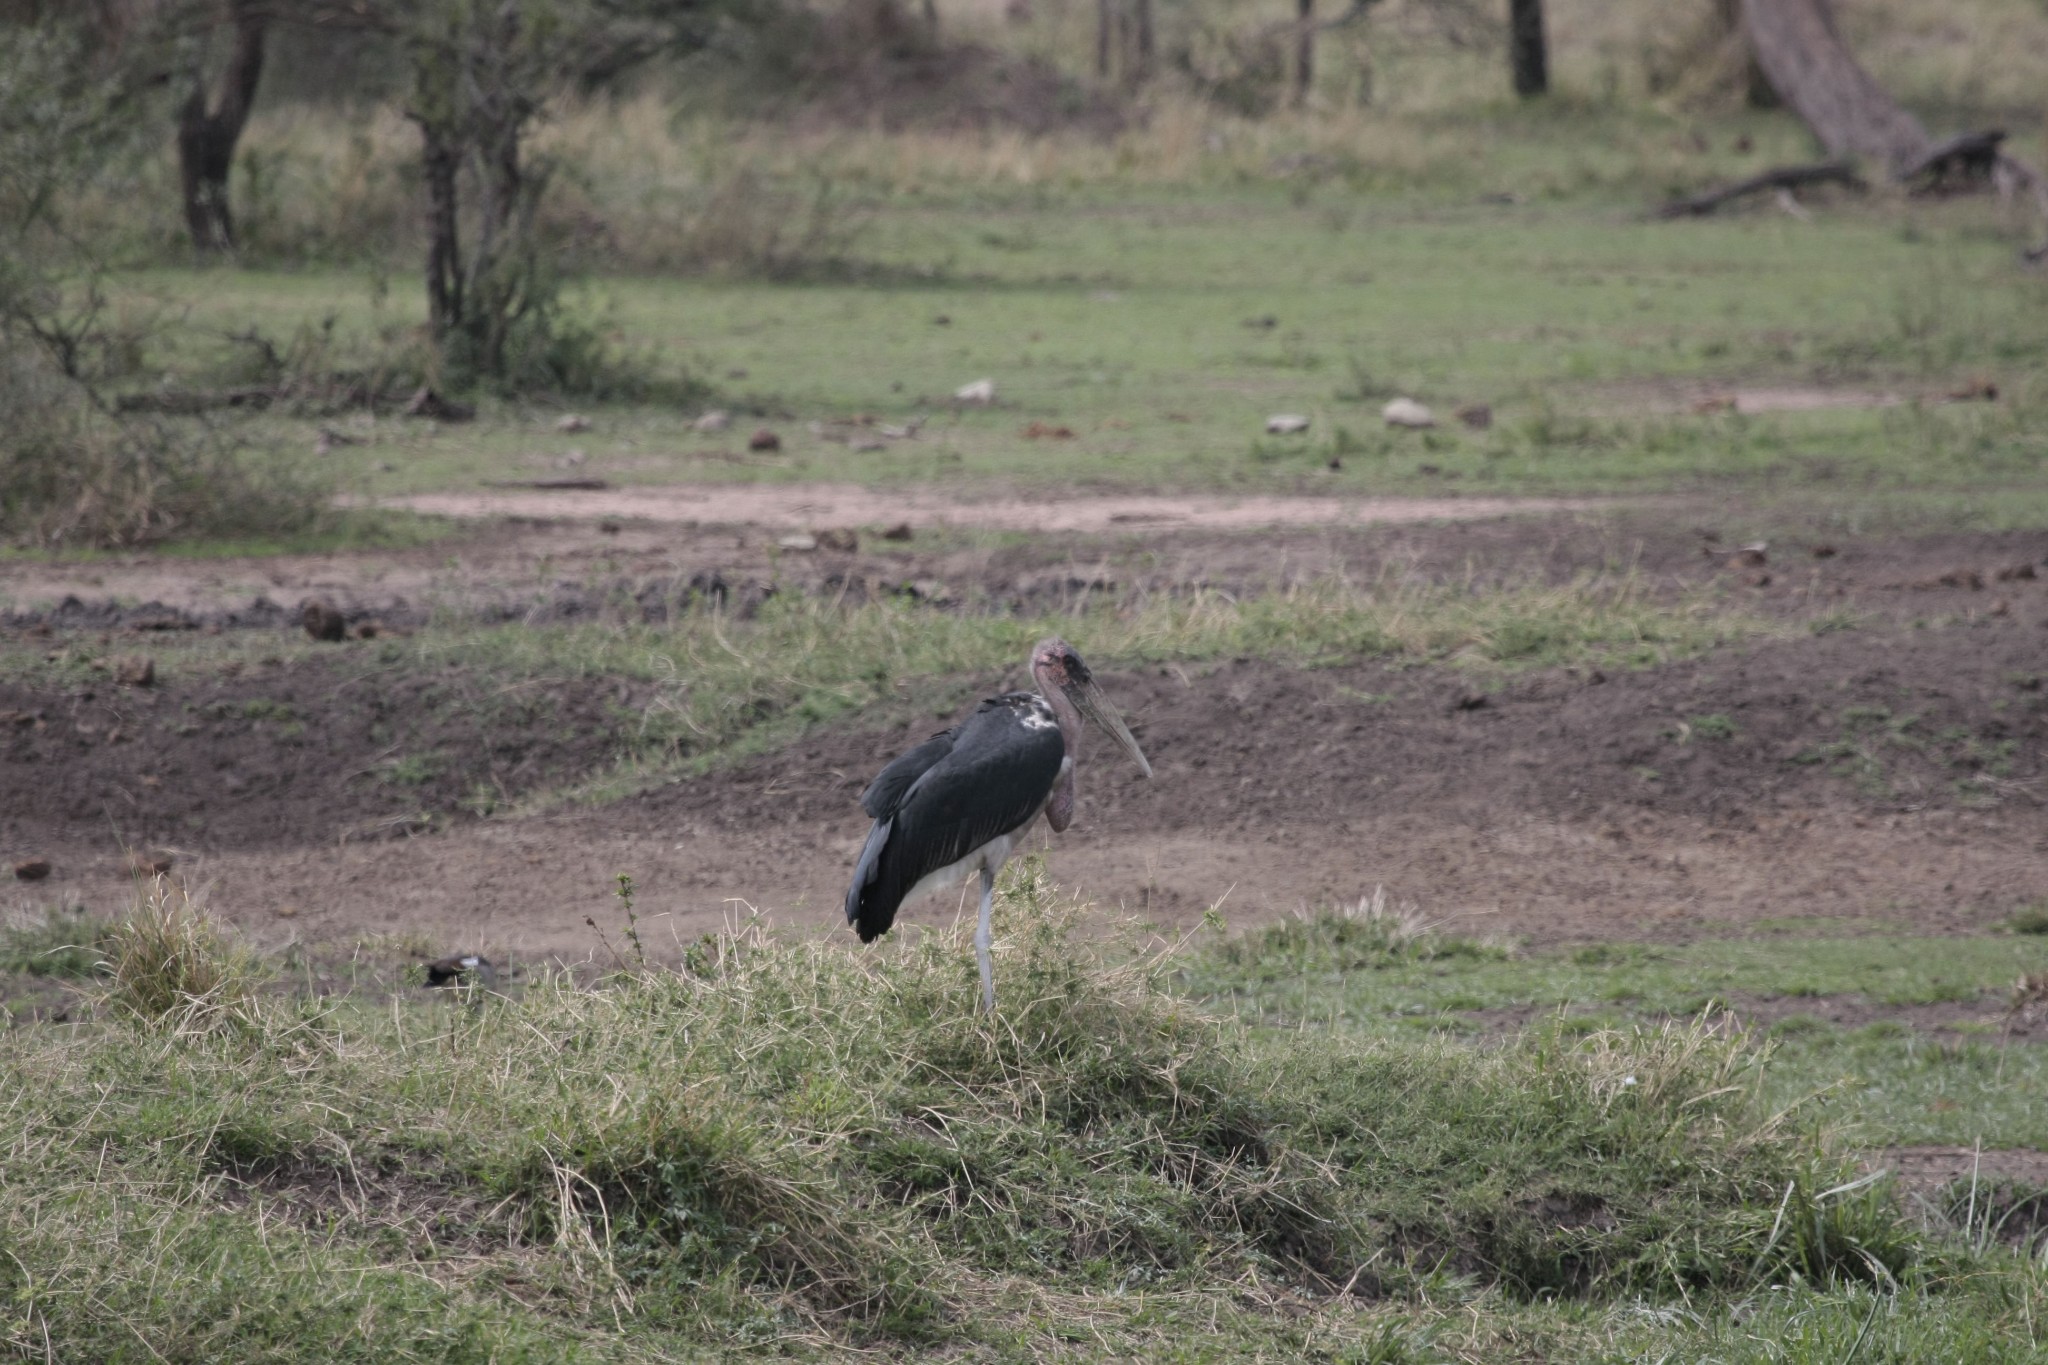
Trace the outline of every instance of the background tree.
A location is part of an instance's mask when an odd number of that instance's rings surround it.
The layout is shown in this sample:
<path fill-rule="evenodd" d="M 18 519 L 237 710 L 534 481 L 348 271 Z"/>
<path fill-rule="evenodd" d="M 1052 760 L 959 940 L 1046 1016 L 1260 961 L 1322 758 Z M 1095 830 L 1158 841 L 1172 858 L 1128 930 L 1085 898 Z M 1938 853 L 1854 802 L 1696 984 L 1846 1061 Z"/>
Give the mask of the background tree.
<path fill-rule="evenodd" d="M 402 38 L 411 75 L 405 113 L 419 130 L 428 237 L 425 278 L 431 332 L 449 378 L 505 380 L 521 369 L 544 368 L 558 297 L 558 278 L 535 233 L 535 212 L 549 179 L 549 167 L 531 161 L 525 143 L 551 102 L 574 90 L 601 87 L 653 58 L 699 50 L 728 20 L 762 21 L 768 7 L 734 0 L 426 0 L 413 6 L 392 5 L 379 16 Z"/>
<path fill-rule="evenodd" d="M 1543 0 L 1509 0 L 1509 53 L 1513 86 L 1517 96 L 1527 98 L 1547 93 L 1549 86 L 1547 46 Z"/>
<path fill-rule="evenodd" d="M 237 245 L 228 189 L 234 154 L 254 103 L 262 73 L 272 8 L 266 0 L 228 0 L 221 26 L 228 30 L 232 47 L 210 99 L 204 59 L 211 33 L 200 33 L 187 97 L 180 106 L 176 139 L 184 213 L 194 247 L 205 254 L 230 251 Z"/>

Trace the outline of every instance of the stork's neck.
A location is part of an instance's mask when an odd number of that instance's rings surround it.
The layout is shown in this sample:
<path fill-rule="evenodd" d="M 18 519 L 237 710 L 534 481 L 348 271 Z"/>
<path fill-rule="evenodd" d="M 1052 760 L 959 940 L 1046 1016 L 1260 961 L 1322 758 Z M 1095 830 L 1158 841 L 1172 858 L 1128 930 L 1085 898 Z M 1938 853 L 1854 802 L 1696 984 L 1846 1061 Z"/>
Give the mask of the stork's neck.
<path fill-rule="evenodd" d="M 1067 757 L 1072 761 L 1078 761 L 1078 753 L 1084 728 L 1084 719 L 1063 688 L 1046 685 L 1041 681 L 1040 695 L 1052 710 L 1061 732 Z"/>

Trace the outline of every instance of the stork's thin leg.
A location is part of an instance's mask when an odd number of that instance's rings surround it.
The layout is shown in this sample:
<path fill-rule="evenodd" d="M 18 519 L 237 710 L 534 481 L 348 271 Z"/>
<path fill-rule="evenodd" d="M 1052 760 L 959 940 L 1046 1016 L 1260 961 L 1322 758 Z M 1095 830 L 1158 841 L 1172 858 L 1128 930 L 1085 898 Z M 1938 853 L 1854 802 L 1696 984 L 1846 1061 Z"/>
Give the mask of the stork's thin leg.
<path fill-rule="evenodd" d="M 991 953 L 992 933 L 992 904 L 995 885 L 995 873 L 985 865 L 981 870 L 982 895 L 975 940 L 982 991 L 982 1010 L 992 1014 L 995 1008 Z"/>

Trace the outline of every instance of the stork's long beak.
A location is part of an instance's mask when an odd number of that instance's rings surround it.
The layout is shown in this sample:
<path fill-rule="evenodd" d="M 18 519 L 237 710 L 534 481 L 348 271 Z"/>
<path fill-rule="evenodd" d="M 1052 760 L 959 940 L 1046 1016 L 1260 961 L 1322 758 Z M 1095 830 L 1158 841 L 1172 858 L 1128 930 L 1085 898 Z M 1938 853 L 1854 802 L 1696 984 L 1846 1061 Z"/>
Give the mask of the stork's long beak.
<path fill-rule="evenodd" d="M 1069 693 L 1084 716 L 1093 720 L 1107 732 L 1147 778 L 1153 777 L 1151 766 L 1114 705 L 1093 679 L 1069 689 Z"/>

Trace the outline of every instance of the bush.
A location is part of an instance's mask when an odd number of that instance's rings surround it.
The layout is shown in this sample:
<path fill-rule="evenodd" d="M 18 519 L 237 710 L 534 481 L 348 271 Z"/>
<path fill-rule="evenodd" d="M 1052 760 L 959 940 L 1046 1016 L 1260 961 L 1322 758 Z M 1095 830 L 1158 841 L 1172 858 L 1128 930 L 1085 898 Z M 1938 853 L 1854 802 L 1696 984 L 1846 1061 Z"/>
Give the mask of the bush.
<path fill-rule="evenodd" d="M 0 439 L 0 537 L 40 547 L 133 547 L 176 538 L 281 535 L 310 530 L 328 515 L 326 490 L 305 475 L 235 449 L 220 432 L 122 416 L 112 411 L 90 385 L 63 374 L 42 349 L 0 330 Z"/>

